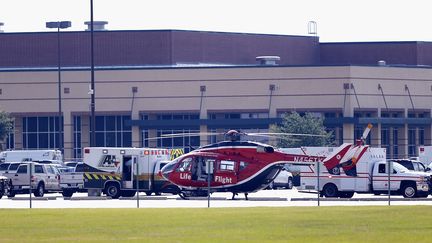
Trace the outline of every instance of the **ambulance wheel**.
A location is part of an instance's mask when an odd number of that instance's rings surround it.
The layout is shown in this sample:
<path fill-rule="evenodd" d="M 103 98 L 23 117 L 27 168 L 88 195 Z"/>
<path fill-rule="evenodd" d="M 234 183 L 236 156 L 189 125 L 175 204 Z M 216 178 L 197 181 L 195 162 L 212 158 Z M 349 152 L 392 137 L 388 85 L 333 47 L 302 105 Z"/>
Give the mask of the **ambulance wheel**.
<path fill-rule="evenodd" d="M 120 197 L 121 193 L 120 188 L 118 183 L 111 183 L 106 186 L 106 195 L 114 199 L 118 199 Z"/>
<path fill-rule="evenodd" d="M 337 187 L 333 184 L 329 183 L 331 184 L 326 184 L 324 187 L 322 192 L 325 197 L 337 197 L 339 195 Z"/>
<path fill-rule="evenodd" d="M 416 187 L 412 185 L 414 184 L 405 184 L 402 188 L 402 194 L 404 198 L 413 198 L 415 197 L 417 193 L 416 188 Z"/>

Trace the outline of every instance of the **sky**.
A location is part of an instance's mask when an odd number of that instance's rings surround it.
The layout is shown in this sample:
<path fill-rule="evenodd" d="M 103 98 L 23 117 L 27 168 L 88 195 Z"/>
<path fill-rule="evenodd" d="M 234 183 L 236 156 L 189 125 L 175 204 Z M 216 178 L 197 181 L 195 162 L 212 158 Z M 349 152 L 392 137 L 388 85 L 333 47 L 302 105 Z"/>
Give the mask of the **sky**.
<path fill-rule="evenodd" d="M 109 22 L 106 28 L 110 30 L 142 30 L 171 29 L 249 33 L 295 35 L 308 35 L 308 21 L 315 21 L 317 25 L 317 34 L 322 42 L 393 41 L 432 41 L 432 0 L 271 0 L 120 0 L 93 0 L 94 12 L 94 21 L 103 20 Z M 90 0 L 0 0 L 0 22 L 5 23 L 0 28 L 5 32 L 29 32 L 54 31 L 45 28 L 45 21 L 71 21 L 73 26 L 65 31 L 80 31 L 86 28 L 84 22 L 90 20 Z"/>

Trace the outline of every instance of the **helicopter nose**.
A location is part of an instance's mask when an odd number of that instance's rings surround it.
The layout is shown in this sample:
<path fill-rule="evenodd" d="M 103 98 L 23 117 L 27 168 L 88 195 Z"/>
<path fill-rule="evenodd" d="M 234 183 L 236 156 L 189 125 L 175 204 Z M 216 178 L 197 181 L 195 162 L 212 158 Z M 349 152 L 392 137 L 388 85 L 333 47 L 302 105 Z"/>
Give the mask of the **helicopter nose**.
<path fill-rule="evenodd" d="M 170 176 L 171 172 L 172 173 L 174 165 L 171 163 L 169 163 L 163 167 L 159 172 L 159 175 L 163 177 L 165 180 L 169 180 Z"/>

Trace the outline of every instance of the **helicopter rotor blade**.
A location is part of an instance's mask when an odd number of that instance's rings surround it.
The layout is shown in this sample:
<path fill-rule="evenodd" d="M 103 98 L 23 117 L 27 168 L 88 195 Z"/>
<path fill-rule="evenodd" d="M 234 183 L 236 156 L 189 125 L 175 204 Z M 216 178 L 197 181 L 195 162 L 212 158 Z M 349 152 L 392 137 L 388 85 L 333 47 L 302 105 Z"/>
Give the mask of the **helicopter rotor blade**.
<path fill-rule="evenodd" d="M 254 136 L 276 136 L 274 137 L 281 136 L 298 136 L 315 137 L 325 137 L 325 135 L 313 134 L 309 134 L 291 133 L 248 133 L 245 135 Z"/>
<path fill-rule="evenodd" d="M 197 136 L 204 136 L 219 135 L 223 135 L 223 133 L 205 132 L 201 133 L 186 133 L 168 134 L 164 134 L 159 137 L 165 138 L 174 137 L 180 137 Z"/>

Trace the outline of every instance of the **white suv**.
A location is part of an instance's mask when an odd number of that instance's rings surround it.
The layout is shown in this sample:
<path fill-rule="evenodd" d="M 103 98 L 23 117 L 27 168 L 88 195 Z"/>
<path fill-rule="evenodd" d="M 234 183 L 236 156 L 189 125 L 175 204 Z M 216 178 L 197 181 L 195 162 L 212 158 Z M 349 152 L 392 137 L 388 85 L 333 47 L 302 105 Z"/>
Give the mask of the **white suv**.
<path fill-rule="evenodd" d="M 11 181 L 12 186 L 8 197 L 14 197 L 16 194 L 29 193 L 30 189 L 29 183 L 31 179 L 31 192 L 33 192 L 36 197 L 42 197 L 45 192 L 52 192 L 61 191 L 59 184 L 59 174 L 56 168 L 50 164 L 28 163 L 22 163 L 18 168 L 16 172 L 7 174 L 6 175 Z M 30 175 L 29 165 L 32 165 L 32 174 Z"/>
<path fill-rule="evenodd" d="M 281 188 L 292 189 L 293 187 L 293 176 L 291 172 L 287 171 L 285 167 L 284 167 L 277 176 L 269 185 L 269 189 L 274 189 Z"/>

